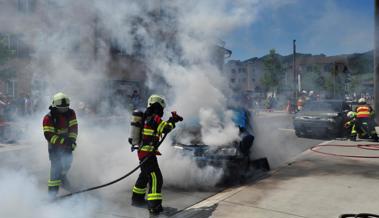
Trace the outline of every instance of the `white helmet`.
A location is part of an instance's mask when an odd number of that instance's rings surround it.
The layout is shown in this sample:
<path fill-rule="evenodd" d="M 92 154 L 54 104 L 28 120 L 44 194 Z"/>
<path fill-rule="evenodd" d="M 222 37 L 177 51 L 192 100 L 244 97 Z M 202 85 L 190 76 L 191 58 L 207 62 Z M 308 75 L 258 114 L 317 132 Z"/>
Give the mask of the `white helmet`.
<path fill-rule="evenodd" d="M 52 105 L 51 106 L 60 109 L 58 108 L 64 109 L 68 109 L 69 105 L 70 105 L 70 101 L 69 99 L 64 93 L 60 92 L 58 93 L 56 93 L 53 97 Z"/>
<path fill-rule="evenodd" d="M 347 117 L 351 119 L 355 117 L 356 114 L 354 113 L 356 112 L 350 111 L 347 113 Z"/>
<path fill-rule="evenodd" d="M 364 98 L 360 98 L 358 101 L 358 103 L 364 103 L 362 104 L 366 103 L 366 99 Z"/>
<path fill-rule="evenodd" d="M 165 99 L 162 97 L 158 95 L 155 94 L 151 95 L 148 99 L 148 103 L 147 107 L 150 107 L 152 104 L 157 103 L 161 105 L 163 109 L 164 107 L 165 109 L 166 104 L 165 103 Z"/>

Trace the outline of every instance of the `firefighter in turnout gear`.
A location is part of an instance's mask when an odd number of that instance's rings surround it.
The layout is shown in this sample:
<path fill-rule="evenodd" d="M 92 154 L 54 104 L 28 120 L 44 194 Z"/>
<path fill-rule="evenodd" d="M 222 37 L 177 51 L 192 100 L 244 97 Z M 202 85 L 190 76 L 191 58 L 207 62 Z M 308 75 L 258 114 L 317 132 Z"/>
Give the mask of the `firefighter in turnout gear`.
<path fill-rule="evenodd" d="M 349 136 L 350 136 L 350 140 L 355 140 L 357 135 L 356 126 L 356 113 L 352 111 L 349 111 L 347 114 L 347 120 L 344 125 L 344 126 L 346 130 L 346 135 Z"/>
<path fill-rule="evenodd" d="M 358 106 L 357 106 L 355 111 L 356 113 L 356 117 L 355 128 L 353 128 L 352 133 L 352 140 L 355 140 L 357 133 L 357 132 L 363 137 L 371 136 L 376 142 L 378 140 L 377 135 L 374 126 L 375 126 L 375 122 L 373 118 L 374 114 L 374 112 L 372 108 L 369 104 L 366 103 L 366 99 L 361 97 L 358 101 Z"/>
<path fill-rule="evenodd" d="M 148 158 L 141 166 L 141 171 L 132 191 L 132 205 L 138 206 L 142 206 L 147 203 L 148 209 L 151 214 L 158 214 L 163 211 L 162 204 L 162 195 L 161 191 L 163 183 L 163 178 L 158 163 L 156 155 L 160 155 L 159 150 L 158 152 L 159 141 L 163 134 L 168 134 L 171 130 L 175 128 L 175 123 L 183 119 L 179 116 L 171 116 L 168 121 L 162 120 L 163 112 L 166 104 L 163 97 L 156 95 L 151 95 L 148 100 L 147 108 L 143 116 L 143 123 L 141 144 L 138 149 L 138 157 L 140 162 L 141 162 Z M 145 200 L 145 196 L 147 193 L 147 202 Z"/>
<path fill-rule="evenodd" d="M 55 198 L 61 185 L 66 189 L 70 188 L 69 182 L 65 176 L 70 168 L 73 159 L 72 154 L 76 146 L 76 142 L 78 131 L 78 125 L 75 112 L 69 108 L 70 102 L 69 98 L 63 93 L 59 92 L 53 96 L 53 100 L 51 106 L 49 107 L 50 111 L 43 119 L 43 129 L 44 135 L 48 143 L 48 151 L 51 164 L 50 173 L 50 177 L 48 181 L 48 191 L 50 198 Z"/>

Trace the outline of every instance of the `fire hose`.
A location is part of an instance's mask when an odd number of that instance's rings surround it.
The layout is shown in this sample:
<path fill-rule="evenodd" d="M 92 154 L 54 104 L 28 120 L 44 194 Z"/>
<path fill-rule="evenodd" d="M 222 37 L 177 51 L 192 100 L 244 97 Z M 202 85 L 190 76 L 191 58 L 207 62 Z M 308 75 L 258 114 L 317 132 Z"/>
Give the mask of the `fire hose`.
<path fill-rule="evenodd" d="M 68 197 L 81 193 L 87 192 L 98 189 L 106 187 L 116 183 L 130 176 L 131 175 L 141 167 L 149 158 L 153 156 L 154 155 L 149 155 L 142 160 L 139 165 L 134 168 L 134 169 L 127 173 L 123 176 L 117 179 L 107 183 L 89 188 L 81 190 L 64 195 L 58 197 L 54 200 L 61 200 L 67 197 Z M 156 147 L 157 149 L 165 139 L 167 135 L 168 134 L 164 134 L 163 138 L 159 141 Z"/>
<path fill-rule="evenodd" d="M 379 215 L 375 214 L 365 213 L 361 213 L 357 214 L 343 214 L 340 216 L 338 217 L 341 218 L 351 218 L 349 217 L 354 218 L 379 218 Z"/>
<path fill-rule="evenodd" d="M 319 145 L 311 147 L 310 150 L 317 153 L 325 155 L 328 155 L 340 157 L 359 158 L 379 158 L 379 156 L 374 156 L 354 155 L 350 155 L 338 154 L 329 152 L 325 152 L 317 150 L 318 148 L 323 147 L 348 147 L 353 148 L 355 147 L 360 149 L 371 150 L 378 150 L 379 152 L 379 144 L 365 144 L 351 145 L 332 144 L 328 145 Z M 340 218 L 379 218 L 379 215 L 375 214 L 367 213 L 360 213 L 356 214 L 343 214 L 338 217 Z"/>
<path fill-rule="evenodd" d="M 332 144 L 326 144 L 324 145 L 317 145 L 310 148 L 311 151 L 321 154 L 326 155 L 341 157 L 356 158 L 379 158 L 379 156 L 377 155 L 368 156 L 362 155 L 350 155 L 340 154 L 329 152 L 322 151 L 318 150 L 319 148 L 324 147 L 338 147 L 357 148 L 367 150 L 375 150 L 379 151 L 379 144 L 364 144 L 352 145 Z"/>

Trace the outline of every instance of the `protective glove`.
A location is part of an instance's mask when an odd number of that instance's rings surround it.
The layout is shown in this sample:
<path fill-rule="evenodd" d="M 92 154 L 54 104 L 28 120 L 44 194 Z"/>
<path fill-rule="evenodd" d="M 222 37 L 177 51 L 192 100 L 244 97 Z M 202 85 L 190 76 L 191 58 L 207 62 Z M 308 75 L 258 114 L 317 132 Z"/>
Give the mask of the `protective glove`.
<path fill-rule="evenodd" d="M 183 117 L 179 116 L 176 112 L 177 111 L 174 111 L 170 113 L 173 115 L 169 118 L 169 120 L 170 122 L 175 123 L 180 122 L 178 121 L 183 121 Z"/>
<path fill-rule="evenodd" d="M 352 125 L 351 124 L 350 122 L 346 122 L 344 125 L 344 128 L 348 128 Z"/>
<path fill-rule="evenodd" d="M 73 151 L 74 151 L 76 147 L 76 143 L 73 139 L 69 137 L 65 137 L 64 140 L 65 138 L 64 142 L 65 140 L 65 145 L 66 145 Z"/>
<path fill-rule="evenodd" d="M 71 145 L 71 150 L 74 151 L 75 150 L 77 145 L 76 142 L 73 142 Z"/>

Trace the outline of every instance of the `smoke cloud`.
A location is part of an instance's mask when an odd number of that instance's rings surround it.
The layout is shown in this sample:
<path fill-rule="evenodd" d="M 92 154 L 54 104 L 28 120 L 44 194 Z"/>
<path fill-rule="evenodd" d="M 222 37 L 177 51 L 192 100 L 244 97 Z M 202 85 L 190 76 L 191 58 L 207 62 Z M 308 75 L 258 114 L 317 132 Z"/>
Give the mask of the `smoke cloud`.
<path fill-rule="evenodd" d="M 70 201 L 62 204 L 44 205 L 49 167 L 46 141 L 43 137 L 41 123 L 54 93 L 61 91 L 69 95 L 72 103 L 72 108 L 76 110 L 82 101 L 90 103 L 97 115 L 78 113 L 79 131 L 78 146 L 75 152 L 73 165 L 69 173 L 73 186 L 78 189 L 107 182 L 121 175 L 138 164 L 136 153 L 131 153 L 127 141 L 130 112 L 117 101 L 109 87 L 104 85 L 103 81 L 122 79 L 119 74 L 112 72 L 110 48 L 116 47 L 123 56 L 115 58 L 132 57 L 143 63 L 143 70 L 146 75 L 145 87 L 150 93 L 154 92 L 166 96 L 168 104 L 167 111 L 176 110 L 184 117 L 186 122 L 196 121 L 200 129 L 203 143 L 217 145 L 230 142 L 238 138 L 238 129 L 233 125 L 231 112 L 227 109 L 230 93 L 227 83 L 214 56 L 215 45 L 219 44 L 219 38 L 239 27 L 248 25 L 253 22 L 260 7 L 268 5 L 267 1 L 240 0 L 231 2 L 226 0 L 210 1 L 161 1 L 159 5 L 155 1 L 47 0 L 39 0 L 28 6 L 32 9 L 21 12 L 17 8 L 17 4 L 6 1 L 0 1 L 0 30 L 12 34 L 17 34 L 30 49 L 30 57 L 26 66 L 27 75 L 34 81 L 41 81 L 44 89 L 32 90 L 31 96 L 38 99 L 39 110 L 28 119 L 22 118 L 18 122 L 29 124 L 23 127 L 23 143 L 32 146 L 29 157 L 17 159 L 18 164 L 0 173 L 0 189 L 2 196 L 0 203 L 0 217 L 25 217 L 24 211 L 28 211 L 28 217 L 38 213 L 40 217 L 63 217 L 67 215 L 66 209 L 81 211 L 75 217 L 90 217 L 96 204 L 92 202 L 88 205 L 76 204 Z M 161 165 L 166 184 L 184 187 L 206 187 L 214 185 L 223 173 L 212 168 L 199 169 L 191 159 L 180 156 L 174 151 L 169 138 L 162 146 Z M 136 175 L 132 176 L 121 191 L 130 192 Z M 10 163 L 16 162 L 15 158 L 8 158 Z M 116 101 L 115 105 L 110 105 L 110 100 Z M 22 172 L 15 172 L 21 168 Z M 15 215 L 17 209 L 20 213 Z"/>

